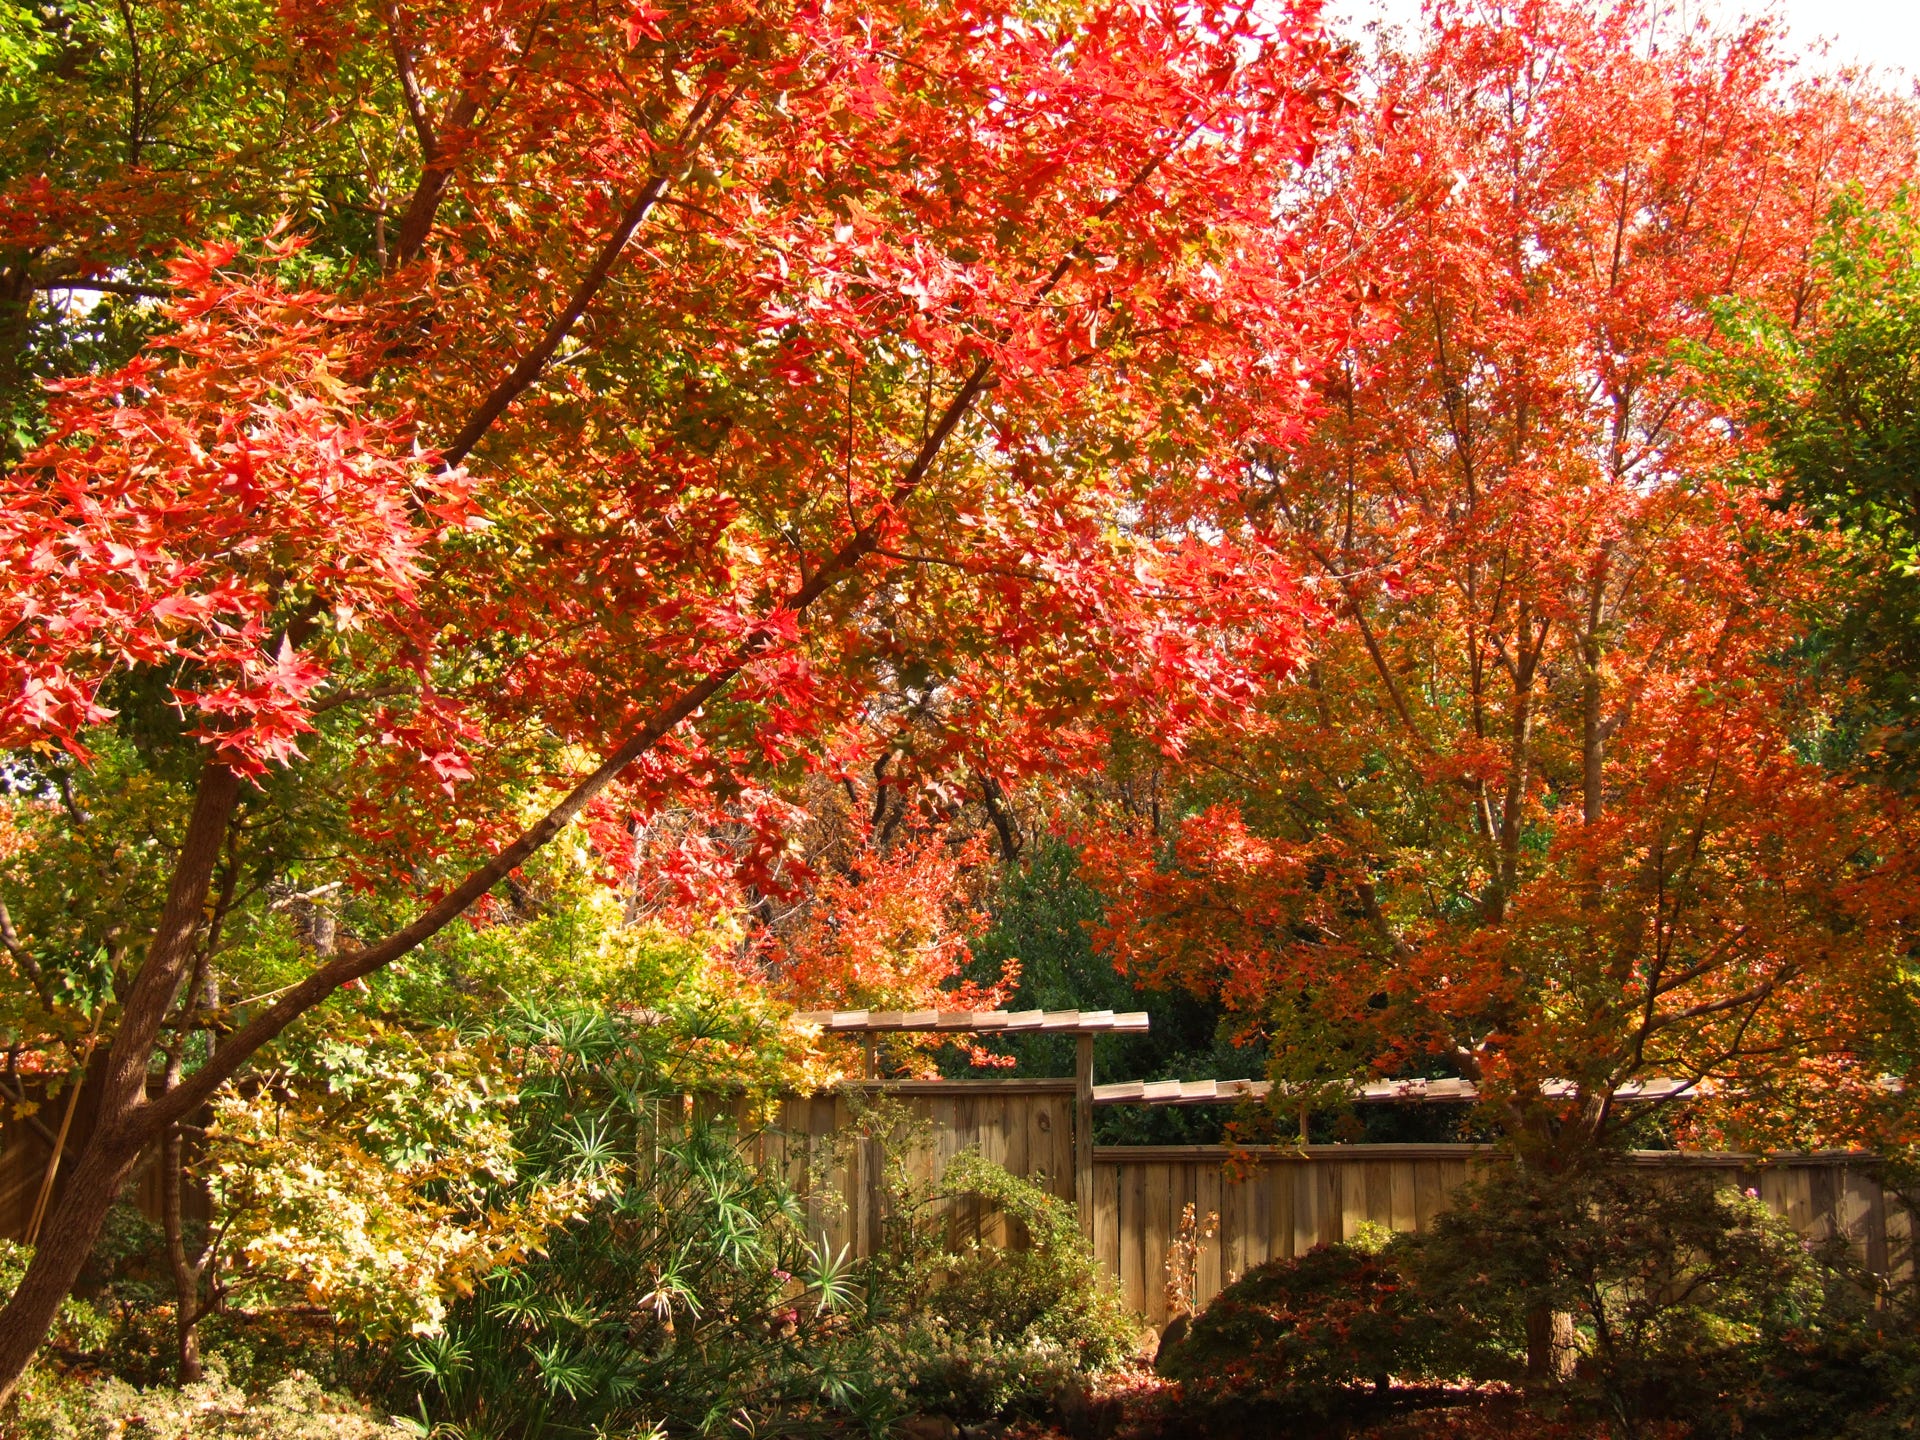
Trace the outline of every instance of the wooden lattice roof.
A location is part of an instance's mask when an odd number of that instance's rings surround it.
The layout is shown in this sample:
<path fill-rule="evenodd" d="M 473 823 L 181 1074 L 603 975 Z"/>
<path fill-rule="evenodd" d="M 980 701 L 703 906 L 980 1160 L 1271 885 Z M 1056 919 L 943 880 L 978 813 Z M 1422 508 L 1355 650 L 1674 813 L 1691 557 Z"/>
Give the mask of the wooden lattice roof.
<path fill-rule="evenodd" d="M 798 1013 L 793 1019 L 803 1024 L 818 1025 L 823 1032 L 835 1034 L 867 1034 L 887 1032 L 940 1032 L 990 1034 L 1025 1032 L 1081 1034 L 1096 1033 L 1140 1033 L 1149 1030 L 1149 1018 L 1146 1012 L 1114 1012 L 1110 1010 L 1016 1011 L 903 1011 L 835 1010 Z"/>
<path fill-rule="evenodd" d="M 1093 1099 L 1095 1104 L 1192 1105 L 1266 1100 L 1272 1093 L 1271 1081 L 1237 1080 L 1122 1082 L 1094 1086 Z M 1410 1101 L 1469 1103 L 1479 1099 L 1478 1086 L 1464 1079 L 1378 1081 L 1352 1086 L 1348 1098 L 1358 1104 Z M 1614 1094 L 1618 1101 L 1668 1100 L 1686 1094 L 1711 1093 L 1711 1083 L 1658 1077 L 1624 1086 Z M 1541 1089 L 1547 1098 L 1565 1098 L 1577 1089 L 1571 1081 L 1548 1081 Z"/>

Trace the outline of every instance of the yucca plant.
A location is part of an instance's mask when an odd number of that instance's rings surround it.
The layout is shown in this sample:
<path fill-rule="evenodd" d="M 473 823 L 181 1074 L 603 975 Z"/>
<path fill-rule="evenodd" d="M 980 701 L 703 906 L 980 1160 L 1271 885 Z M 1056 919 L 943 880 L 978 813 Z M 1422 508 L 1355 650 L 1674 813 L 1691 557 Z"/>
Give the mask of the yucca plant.
<path fill-rule="evenodd" d="M 522 1010 L 507 1021 L 520 1065 L 520 1186 L 572 1187 L 579 1200 L 575 1218 L 551 1234 L 543 1250 L 499 1270 L 453 1307 L 443 1332 L 404 1345 L 383 1380 L 391 1400 L 417 1416 L 422 1432 L 480 1440 L 658 1433 L 793 1434 L 887 1419 L 886 1404 L 854 1380 L 863 1347 L 844 1320 L 856 1288 L 848 1259 L 805 1233 L 803 1209 L 786 1186 L 757 1170 L 729 1119 L 691 1117 L 677 1088 L 673 1045 L 657 1026 L 602 1010 L 538 1013 Z"/>

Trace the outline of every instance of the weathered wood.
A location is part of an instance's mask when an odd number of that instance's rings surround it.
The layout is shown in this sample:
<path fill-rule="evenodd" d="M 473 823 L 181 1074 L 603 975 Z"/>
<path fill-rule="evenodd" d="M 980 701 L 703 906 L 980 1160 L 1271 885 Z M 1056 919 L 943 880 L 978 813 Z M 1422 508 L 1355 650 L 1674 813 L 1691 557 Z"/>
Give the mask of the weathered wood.
<path fill-rule="evenodd" d="M 1075 1137 L 1074 1193 L 1082 1234 L 1091 1240 L 1093 1236 L 1093 1109 L 1094 1069 L 1093 1034 L 1078 1035 L 1076 1049 L 1075 1103 L 1074 1133 Z"/>
<path fill-rule="evenodd" d="M 1222 1172 L 1219 1252 L 1224 1284 L 1229 1284 L 1248 1268 L 1247 1251 L 1253 1225 L 1248 1210 L 1253 1201 L 1255 1187 L 1246 1183 L 1244 1177 L 1237 1170 Z"/>
<path fill-rule="evenodd" d="M 1126 1167 L 1124 1186 L 1125 1207 L 1123 1215 L 1122 1268 L 1120 1277 L 1126 1302 L 1137 1311 L 1146 1312 L 1149 1306 L 1147 1221 L 1146 1216 L 1149 1186 L 1148 1166 L 1143 1164 Z"/>
<path fill-rule="evenodd" d="M 1179 1212 L 1175 1202 L 1175 1183 L 1183 1168 L 1173 1164 L 1149 1161 L 1143 1168 L 1143 1199 L 1141 1256 L 1142 1278 L 1141 1290 L 1149 1315 L 1158 1317 L 1156 1323 L 1164 1323 L 1166 1316 L 1165 1298 L 1168 1249 L 1176 1227 Z"/>
<path fill-rule="evenodd" d="M 1223 1227 L 1226 1217 L 1222 1166 L 1198 1168 L 1195 1178 L 1197 1182 L 1194 1201 L 1198 1221 L 1203 1235 L 1210 1217 L 1216 1222 L 1213 1240 L 1204 1242 L 1195 1267 L 1195 1296 L 1214 1296 L 1224 1287 L 1222 1259 L 1227 1244 Z"/>
<path fill-rule="evenodd" d="M 1420 1228 L 1420 1223 L 1416 1195 L 1418 1176 L 1422 1167 L 1408 1164 L 1389 1164 L 1387 1168 L 1389 1184 L 1389 1218 L 1384 1222 L 1397 1231 L 1411 1232 Z"/>
<path fill-rule="evenodd" d="M 1120 1185 L 1122 1167 L 1110 1164 L 1096 1167 L 1095 1185 L 1094 1245 L 1096 1258 L 1109 1274 L 1118 1276 L 1121 1270 L 1120 1247 Z"/>

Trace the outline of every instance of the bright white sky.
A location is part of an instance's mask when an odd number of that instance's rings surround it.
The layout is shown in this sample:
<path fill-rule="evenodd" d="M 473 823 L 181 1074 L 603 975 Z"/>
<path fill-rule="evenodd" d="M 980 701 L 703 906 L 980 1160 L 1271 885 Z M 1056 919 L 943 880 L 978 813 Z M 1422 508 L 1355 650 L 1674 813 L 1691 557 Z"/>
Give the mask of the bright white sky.
<path fill-rule="evenodd" d="M 1920 78 L 1920 0 L 1772 0 L 1677 0 L 1676 7 L 1734 18 L 1742 14 L 1777 13 L 1783 15 L 1796 42 L 1808 48 L 1823 40 L 1830 42 L 1826 65 L 1860 64 L 1874 67 L 1901 89 Z M 1418 16 L 1421 0 L 1329 0 L 1329 15 L 1336 26 L 1379 18 L 1403 26 Z"/>

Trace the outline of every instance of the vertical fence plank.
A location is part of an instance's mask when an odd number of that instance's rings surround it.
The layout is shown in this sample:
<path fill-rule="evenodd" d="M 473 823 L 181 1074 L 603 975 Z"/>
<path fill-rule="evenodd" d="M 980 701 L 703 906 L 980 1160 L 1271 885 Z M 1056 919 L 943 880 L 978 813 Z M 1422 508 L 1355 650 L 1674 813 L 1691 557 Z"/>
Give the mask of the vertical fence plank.
<path fill-rule="evenodd" d="M 1849 1167 L 1847 1171 L 1847 1186 L 1862 1219 L 1860 1243 L 1867 1271 L 1884 1277 L 1891 1269 L 1887 1230 L 1887 1194 L 1871 1175 L 1861 1168 Z"/>
<path fill-rule="evenodd" d="M 1092 1236 L 1093 1113 L 1094 1060 L 1093 1034 L 1087 1033 L 1077 1036 L 1076 1053 L 1074 1134 L 1075 1138 L 1074 1192 L 1076 1206 L 1083 1235 Z"/>
<path fill-rule="evenodd" d="M 1296 1257 L 1304 1254 L 1320 1242 L 1321 1223 L 1322 1176 L 1313 1164 L 1304 1162 L 1289 1162 L 1285 1167 L 1292 1204 L 1290 1254 Z"/>
<path fill-rule="evenodd" d="M 1392 1190 L 1392 1172 L 1395 1162 L 1379 1160 L 1360 1161 L 1355 1167 L 1361 1172 L 1364 1201 L 1362 1206 L 1363 1218 L 1369 1223 L 1391 1228 L 1393 1223 Z M 1347 1233 L 1350 1237 L 1355 1231 L 1350 1227 Z"/>
<path fill-rule="evenodd" d="M 1323 1167 L 1307 1165 L 1308 1171 L 1319 1171 L 1316 1200 L 1319 1222 L 1313 1243 L 1320 1244 L 1336 1243 L 1346 1237 L 1345 1225 L 1347 1205 L 1346 1194 L 1352 1179 L 1353 1165 L 1343 1156 Z"/>
<path fill-rule="evenodd" d="M 1165 1302 L 1166 1258 L 1175 1218 L 1174 1198 L 1176 1179 L 1175 1166 L 1168 1163 L 1150 1163 L 1144 1167 L 1145 1188 L 1143 1211 L 1142 1284 L 1148 1318 L 1156 1325 L 1164 1325 L 1168 1317 Z"/>
<path fill-rule="evenodd" d="M 1421 1229 L 1416 1198 L 1416 1192 L 1421 1165 L 1417 1158 L 1392 1161 L 1389 1166 L 1390 1186 L 1390 1218 L 1386 1223 L 1395 1231 L 1410 1232 Z"/>
<path fill-rule="evenodd" d="M 1229 1284 L 1247 1269 L 1247 1243 L 1250 1217 L 1248 1211 L 1256 1186 L 1248 1183 L 1245 1176 L 1237 1173 L 1231 1176 L 1222 1171 L 1220 1175 L 1220 1227 L 1218 1244 L 1223 1285 Z"/>
<path fill-rule="evenodd" d="M 1267 1259 L 1282 1259 L 1295 1254 L 1294 1241 L 1296 1227 L 1294 1173 L 1299 1167 L 1287 1159 L 1277 1159 L 1262 1165 L 1262 1183 L 1268 1214 L 1267 1243 Z"/>
<path fill-rule="evenodd" d="M 1218 1294 L 1223 1285 L 1226 1209 L 1225 1186 L 1221 1164 L 1203 1164 L 1194 1167 L 1195 1203 L 1203 1244 L 1196 1267 L 1194 1304 L 1196 1311 Z M 1215 1216 L 1214 1237 L 1209 1240 L 1204 1238 L 1208 1216 Z"/>
<path fill-rule="evenodd" d="M 1915 1257 L 1913 1247 L 1913 1218 L 1900 1191 L 1883 1189 L 1881 1195 L 1887 1256 L 1885 1273 L 1896 1284 L 1911 1284 L 1915 1276 Z"/>
<path fill-rule="evenodd" d="M 1097 1259 L 1109 1275 L 1118 1278 L 1122 1272 L 1122 1241 L 1120 1199 L 1120 1186 L 1123 1166 L 1110 1164 L 1095 1164 L 1095 1182 L 1094 1248 Z"/>
<path fill-rule="evenodd" d="M 1797 1167 L 1806 1177 L 1809 1194 L 1809 1209 L 1814 1219 L 1813 1236 L 1816 1240 L 1844 1233 L 1844 1218 L 1840 1212 L 1839 1190 L 1833 1170 L 1829 1167 Z"/>
<path fill-rule="evenodd" d="M 1278 1167 L 1260 1158 L 1251 1161 L 1246 1181 L 1248 1229 L 1243 1241 L 1244 1269 L 1249 1270 L 1271 1258 L 1273 1241 L 1277 1231 L 1274 1215 L 1273 1174 Z"/>
<path fill-rule="evenodd" d="M 1122 1255 L 1123 1272 L 1127 1278 L 1127 1303 L 1137 1312 L 1146 1313 L 1150 1307 L 1146 1277 L 1147 1257 L 1147 1225 L 1146 1210 L 1150 1167 L 1144 1164 L 1134 1164 L 1124 1167 L 1123 1200 L 1126 1240 Z"/>
<path fill-rule="evenodd" d="M 825 1241 L 836 1253 L 846 1242 L 846 1175 L 835 1154 L 840 1104 L 836 1095 L 815 1096 L 808 1115 L 808 1165 L 812 1186 L 812 1205 L 809 1212 L 809 1232 L 815 1238 L 825 1237 Z"/>
<path fill-rule="evenodd" d="M 976 1121 L 979 1151 L 984 1158 L 1005 1168 L 1010 1168 L 1010 1137 L 1006 1124 L 1006 1096 L 982 1096 L 976 1103 Z M 982 1202 L 978 1217 L 978 1233 L 982 1242 L 1003 1249 L 1014 1242 L 1005 1216 Z"/>

